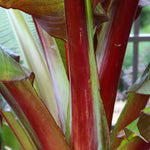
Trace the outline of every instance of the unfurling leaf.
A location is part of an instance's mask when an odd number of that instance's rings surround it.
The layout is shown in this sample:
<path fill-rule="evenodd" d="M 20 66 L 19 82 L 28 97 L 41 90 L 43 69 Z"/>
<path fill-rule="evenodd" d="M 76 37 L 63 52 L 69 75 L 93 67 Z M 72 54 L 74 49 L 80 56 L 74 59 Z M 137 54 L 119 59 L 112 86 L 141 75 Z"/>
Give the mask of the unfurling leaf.
<path fill-rule="evenodd" d="M 2 48 L 5 52 L 6 53 L 11 57 L 18 62 L 19 62 L 20 58 L 20 56 L 19 55 L 14 53 L 8 49 L 1 45 L 0 44 L 0 48 Z"/>

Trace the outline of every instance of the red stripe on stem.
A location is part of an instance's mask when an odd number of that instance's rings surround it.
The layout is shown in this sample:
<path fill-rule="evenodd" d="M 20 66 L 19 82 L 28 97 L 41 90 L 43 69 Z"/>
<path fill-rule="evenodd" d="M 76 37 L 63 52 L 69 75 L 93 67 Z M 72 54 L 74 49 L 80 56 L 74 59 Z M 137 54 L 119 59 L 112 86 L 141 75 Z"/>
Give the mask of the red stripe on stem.
<path fill-rule="evenodd" d="M 71 97 L 72 116 L 71 135 L 72 148 L 75 150 L 93 150 L 97 149 L 97 139 L 94 128 L 94 121 L 93 110 L 92 99 L 93 99 L 90 79 L 91 73 L 90 74 L 89 53 L 88 55 L 89 49 L 88 34 L 86 22 L 86 16 L 85 1 L 83 0 L 65 0 L 65 6 L 67 25 L 68 46 L 69 50 L 70 72 Z"/>

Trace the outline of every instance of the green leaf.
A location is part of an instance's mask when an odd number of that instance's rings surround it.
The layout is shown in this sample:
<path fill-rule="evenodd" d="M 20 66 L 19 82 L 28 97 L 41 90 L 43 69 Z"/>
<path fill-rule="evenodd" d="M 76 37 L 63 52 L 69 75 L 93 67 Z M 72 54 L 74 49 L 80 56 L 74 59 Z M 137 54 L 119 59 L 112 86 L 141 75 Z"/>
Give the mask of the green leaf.
<path fill-rule="evenodd" d="M 150 119 L 150 107 L 145 108 L 143 111 L 141 111 L 139 118 L 133 122 L 128 126 L 126 127 L 126 131 L 127 129 L 130 130 L 135 133 L 140 137 L 145 140 L 145 141 L 150 142 L 150 125 L 149 127 Z M 138 133 L 137 130 L 134 130 L 137 128 L 138 129 Z"/>
<path fill-rule="evenodd" d="M 63 62 L 66 72 L 68 75 L 67 61 L 66 51 L 65 48 L 65 42 L 63 40 L 56 38 L 55 38 L 57 45 L 58 48 Z"/>
<path fill-rule="evenodd" d="M 134 149 L 139 150 L 143 149 L 148 150 L 150 147 L 150 142 L 149 144 L 150 138 L 150 129 L 149 125 L 150 121 L 150 108 L 148 108 L 150 107 L 146 108 L 140 113 L 140 117 L 127 126 L 124 130 L 126 134 L 127 140 L 123 140 L 120 145 L 118 149 L 119 150 L 124 150 L 125 148 L 128 149 Z"/>
<path fill-rule="evenodd" d="M 138 78 L 138 79 L 134 84 L 132 87 L 127 90 L 127 93 L 134 93 L 135 92 L 141 94 L 149 95 L 150 94 L 150 90 L 149 85 L 150 87 L 150 63 L 146 68 L 144 72 L 140 78 Z"/>
<path fill-rule="evenodd" d="M 116 149 L 119 150 L 149 150 L 150 144 L 148 143 L 147 143 L 137 136 L 136 134 L 132 133 L 131 133 L 129 137 L 127 138 L 129 139 L 126 139 L 122 140 L 122 141 L 118 148 Z"/>
<path fill-rule="evenodd" d="M 29 150 L 36 150 L 36 148 L 33 144 L 31 140 L 27 134 L 25 130 L 14 117 L 11 112 L 1 110 L 1 113 L 2 115 L 5 119 L 9 125 L 11 129 L 19 141 L 22 146 L 23 149 L 27 150 L 31 149 Z"/>
<path fill-rule="evenodd" d="M 143 74 L 127 92 L 130 92 L 128 96 L 126 104 L 118 119 L 118 120 L 113 130 L 111 137 L 111 147 L 112 149 L 117 147 L 120 143 L 122 141 L 115 136 L 121 131 L 128 125 L 137 118 L 139 117 L 140 113 L 141 110 L 144 109 L 149 99 L 150 91 L 148 93 L 148 91 L 150 84 L 149 80 L 150 72 L 150 65 L 148 65 Z M 147 90 L 146 88 L 147 86 Z M 131 114 L 133 115 L 130 115 Z"/>
<path fill-rule="evenodd" d="M 11 51 L 19 55 L 22 54 L 19 51 L 19 46 L 16 39 L 15 35 L 13 34 L 13 30 L 10 23 L 7 13 L 6 9 L 0 7 L 0 21 L 1 19 L 0 28 L 0 45 L 2 45 L 8 49 L 11 49 Z M 22 57 L 21 60 L 22 62 Z"/>
<path fill-rule="evenodd" d="M 4 150 L 4 146 L 5 146 L 3 134 L 2 127 L 2 117 L 0 113 L 0 148 L 3 150 Z M 0 101 L 1 101 L 1 100 L 0 99 Z"/>
<path fill-rule="evenodd" d="M 15 136 L 12 131 L 6 123 L 5 121 L 3 124 L 3 133 L 5 144 L 5 146 L 12 149 L 13 150 L 23 150 L 20 144 Z"/>
<path fill-rule="evenodd" d="M 10 107 L 1 95 L 0 96 L 0 117 L 1 117 L 3 118 L 2 123 L 1 121 L 2 125 L 2 134 L 3 140 L 2 138 L 1 142 L 4 142 L 5 145 L 2 145 L 5 146 L 5 148 L 3 147 L 3 149 L 1 150 L 5 150 L 6 147 L 12 148 L 10 149 L 20 150 L 22 149 L 20 144 L 13 133 L 12 132 L 10 128 L 8 126 L 5 120 L 4 119 L 5 118 L 2 112 L 3 110 L 4 112 L 4 110 L 9 112 L 10 110 L 11 112 L 11 108 Z M 15 118 L 16 120 L 16 115 Z"/>
<path fill-rule="evenodd" d="M 124 130 L 127 137 L 127 138 L 133 133 L 136 135 L 134 136 L 138 136 L 146 142 L 147 142 L 140 134 L 139 129 L 137 127 L 138 119 L 137 119 L 134 121 L 125 128 Z"/>
<path fill-rule="evenodd" d="M 9 56 L 8 58 L 6 54 L 4 54 L 4 50 L 0 47 L 0 52 L 1 64 L 0 69 L 1 67 L 0 77 L 1 81 L 5 81 L 6 82 L 10 80 L 20 80 L 27 77 L 25 73 L 24 74 L 23 70 L 18 64 L 17 66 L 15 60 L 9 58 Z M 8 71 L 9 70 L 11 72 L 6 72 L 5 73 L 6 67 Z M 15 74 L 13 72 L 14 70 Z"/>

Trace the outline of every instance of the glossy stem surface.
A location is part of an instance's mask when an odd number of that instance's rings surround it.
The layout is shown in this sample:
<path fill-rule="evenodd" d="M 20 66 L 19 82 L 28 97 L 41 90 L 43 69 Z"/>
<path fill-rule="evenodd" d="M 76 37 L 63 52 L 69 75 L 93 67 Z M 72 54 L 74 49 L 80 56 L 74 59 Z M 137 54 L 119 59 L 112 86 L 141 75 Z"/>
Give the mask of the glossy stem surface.
<path fill-rule="evenodd" d="M 101 91 L 101 96 L 103 101 L 106 114 L 108 120 L 109 128 L 111 128 L 112 115 L 113 113 L 115 99 L 118 86 L 119 79 L 123 62 L 127 44 L 131 27 L 133 22 L 139 0 L 129 1 L 131 0 L 126 0 L 124 1 L 120 0 L 116 0 L 112 6 L 110 17 L 110 19 L 107 25 L 105 34 L 102 41 L 101 45 L 99 46 L 97 51 L 101 51 L 101 54 L 97 56 L 97 60 L 99 75 L 99 79 Z"/>
<path fill-rule="evenodd" d="M 86 15 L 85 0 L 65 0 L 65 6 L 66 16 L 67 28 L 68 44 L 70 68 L 70 75 L 69 80 L 70 78 L 71 94 L 71 121 L 72 119 L 71 128 L 71 135 L 72 149 L 77 150 L 93 150 L 97 149 L 97 140 L 94 128 L 93 103 L 92 105 L 92 101 L 93 99 L 92 92 L 92 87 L 90 78 L 91 76 L 90 68 L 89 55 L 89 49 L 88 32 L 87 28 Z"/>

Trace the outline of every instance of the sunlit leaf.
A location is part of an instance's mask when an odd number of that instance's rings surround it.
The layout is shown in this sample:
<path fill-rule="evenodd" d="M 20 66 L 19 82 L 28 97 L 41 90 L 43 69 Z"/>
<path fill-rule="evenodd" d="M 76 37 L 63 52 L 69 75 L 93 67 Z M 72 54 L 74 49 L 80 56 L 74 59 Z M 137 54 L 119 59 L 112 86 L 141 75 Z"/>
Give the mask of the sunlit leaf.
<path fill-rule="evenodd" d="M 138 119 L 137 119 L 134 121 L 125 128 L 124 130 L 127 138 L 130 137 L 131 134 L 133 138 L 133 135 L 138 136 L 143 140 L 148 143 L 140 134 L 139 129 L 137 127 Z"/>
<path fill-rule="evenodd" d="M 123 139 L 121 143 L 117 149 L 118 150 L 149 150 L 150 144 L 145 142 L 146 141 L 144 141 L 139 137 L 135 134 L 133 133 L 131 133 L 130 136 L 127 137 L 129 138 Z"/>
<path fill-rule="evenodd" d="M 6 123 L 5 121 L 3 124 L 3 133 L 5 144 L 5 150 L 11 148 L 9 149 L 16 150 L 23 150 L 20 144 L 15 136 L 12 131 Z"/>
<path fill-rule="evenodd" d="M 28 67 L 34 72 L 36 77 L 35 79 L 39 93 L 42 98 L 42 99 L 51 113 L 58 125 L 60 126 L 60 122 L 58 112 L 56 101 L 54 94 L 52 85 L 48 70 L 44 60 L 41 54 L 40 50 L 29 29 L 21 13 L 17 10 L 10 10 L 9 12 L 8 10 L 9 17 L 13 26 L 15 34 L 16 34 L 21 48 L 21 50 L 24 55 L 24 60 L 25 60 Z"/>
<path fill-rule="evenodd" d="M 150 120 L 148 112 L 150 112 L 150 108 L 145 108 L 147 109 L 143 109 L 145 110 L 141 112 L 140 117 L 127 126 L 124 130 L 126 134 L 126 138 L 127 140 L 124 139 L 121 143 L 118 149 L 119 150 L 129 149 L 136 150 L 149 150 L 150 146 L 149 140 L 150 134 L 149 122 Z"/>
<path fill-rule="evenodd" d="M 150 141 L 150 125 L 149 127 L 150 119 L 150 107 L 149 107 L 145 108 L 145 109 L 141 111 L 139 118 L 138 118 L 130 124 L 124 129 L 126 134 L 127 138 L 134 134 L 147 143 L 149 143 Z M 138 146 L 138 143 L 137 144 Z M 150 145 L 149 146 L 150 148 Z"/>
<path fill-rule="evenodd" d="M 5 52 L 6 54 L 7 52 L 7 56 L 8 55 L 18 62 L 19 62 L 20 58 L 21 57 L 17 54 L 4 47 L 5 46 L 0 45 L 0 49 L 1 47 Z"/>
<path fill-rule="evenodd" d="M 14 33 L 13 35 L 13 30 L 10 23 L 7 13 L 6 9 L 0 7 L 0 21 L 1 19 L 0 28 L 0 45 L 1 45 L 8 49 L 11 49 L 11 51 L 19 55 L 20 55 L 19 48 L 19 46 L 16 39 Z M 21 60 L 22 62 L 22 59 Z"/>
<path fill-rule="evenodd" d="M 61 56 L 58 49 L 55 39 L 48 35 L 45 31 L 41 29 L 41 28 L 37 23 L 37 28 L 43 49 L 45 57 L 49 72 L 52 82 L 54 89 L 54 93 L 56 98 L 59 115 L 61 122 L 61 126 L 64 133 L 64 135 L 66 131 L 67 115 L 68 111 L 69 93 L 69 84 L 68 77 L 66 71 L 64 67 L 63 60 L 62 62 Z"/>

